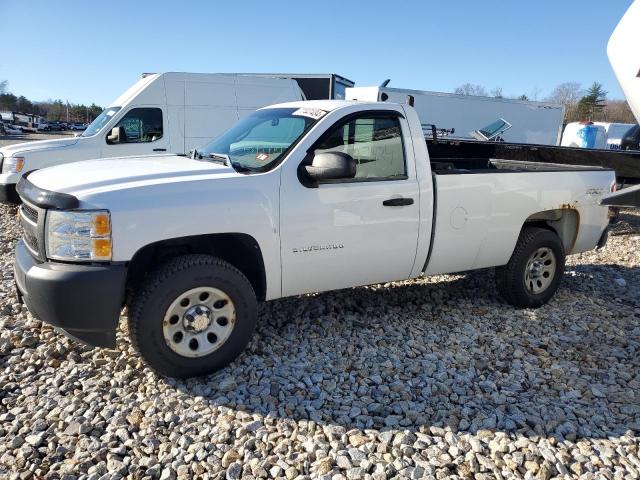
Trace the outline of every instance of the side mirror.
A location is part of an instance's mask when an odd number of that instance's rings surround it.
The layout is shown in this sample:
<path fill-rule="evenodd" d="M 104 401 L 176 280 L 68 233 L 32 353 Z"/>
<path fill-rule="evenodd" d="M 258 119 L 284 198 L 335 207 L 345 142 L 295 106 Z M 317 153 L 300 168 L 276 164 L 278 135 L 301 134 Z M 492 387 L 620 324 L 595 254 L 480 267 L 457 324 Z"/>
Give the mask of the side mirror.
<path fill-rule="evenodd" d="M 107 143 L 110 144 L 126 143 L 126 134 L 124 130 L 124 127 L 120 126 L 121 127 L 116 127 L 112 128 L 111 132 L 107 136 Z"/>
<path fill-rule="evenodd" d="M 342 152 L 323 152 L 313 156 L 311 165 L 306 165 L 305 169 L 307 173 L 314 181 L 319 182 L 327 180 L 354 178 L 356 174 L 356 161 L 349 155 Z"/>

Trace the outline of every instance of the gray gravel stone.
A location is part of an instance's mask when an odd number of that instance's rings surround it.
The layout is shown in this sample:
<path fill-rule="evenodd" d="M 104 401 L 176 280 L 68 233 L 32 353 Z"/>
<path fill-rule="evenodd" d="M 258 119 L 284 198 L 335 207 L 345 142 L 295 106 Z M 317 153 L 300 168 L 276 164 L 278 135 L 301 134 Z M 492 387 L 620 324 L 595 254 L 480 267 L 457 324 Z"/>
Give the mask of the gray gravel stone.
<path fill-rule="evenodd" d="M 568 257 L 563 286 L 550 304 L 536 310 L 514 309 L 495 297 L 492 271 L 437 276 L 275 301 L 261 305 L 258 329 L 246 352 L 227 368 L 208 377 L 183 381 L 161 378 L 143 365 L 128 340 L 124 311 L 116 350 L 91 349 L 74 342 L 33 317 L 15 299 L 12 274 L 12 250 L 19 233 L 15 220 L 15 208 L 0 206 L 0 393 L 0 478 L 154 479 L 223 478 L 349 479 L 426 478 L 534 478 L 571 477 L 621 479 L 640 477 L 640 237 L 637 233 L 613 236 L 603 250 Z M 640 218 L 623 211 L 622 215 L 636 232 Z"/>

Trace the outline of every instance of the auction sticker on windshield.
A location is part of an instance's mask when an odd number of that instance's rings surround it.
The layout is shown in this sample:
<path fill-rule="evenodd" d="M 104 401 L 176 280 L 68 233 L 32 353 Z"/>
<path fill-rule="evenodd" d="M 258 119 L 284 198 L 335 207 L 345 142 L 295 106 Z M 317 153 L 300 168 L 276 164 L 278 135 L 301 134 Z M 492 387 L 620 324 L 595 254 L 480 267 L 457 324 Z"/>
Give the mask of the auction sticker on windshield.
<path fill-rule="evenodd" d="M 323 117 L 327 112 L 323 110 L 319 109 L 309 108 L 300 108 L 291 114 L 297 116 L 302 116 L 317 120 Z"/>
<path fill-rule="evenodd" d="M 263 153 L 258 153 L 256 156 L 256 160 L 263 162 L 267 161 L 269 157 L 270 156 L 266 153 L 262 152 Z"/>

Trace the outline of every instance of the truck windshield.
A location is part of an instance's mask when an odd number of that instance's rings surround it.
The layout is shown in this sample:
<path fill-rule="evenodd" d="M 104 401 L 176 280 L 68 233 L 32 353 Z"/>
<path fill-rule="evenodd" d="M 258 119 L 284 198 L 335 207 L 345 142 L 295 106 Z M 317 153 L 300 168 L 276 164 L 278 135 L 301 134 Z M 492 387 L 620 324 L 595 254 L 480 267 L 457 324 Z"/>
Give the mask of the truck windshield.
<path fill-rule="evenodd" d="M 226 132 L 201 149 L 196 152 L 205 159 L 222 155 L 227 156 L 235 170 L 262 172 L 275 167 L 294 143 L 327 112 L 321 110 L 305 108 L 270 108 L 257 111 L 242 119 Z"/>
<path fill-rule="evenodd" d="M 81 135 L 83 137 L 89 137 L 94 135 L 98 133 L 111 119 L 122 107 L 109 107 L 101 112 L 101 114 L 93 120 L 93 122 L 85 129 Z"/>

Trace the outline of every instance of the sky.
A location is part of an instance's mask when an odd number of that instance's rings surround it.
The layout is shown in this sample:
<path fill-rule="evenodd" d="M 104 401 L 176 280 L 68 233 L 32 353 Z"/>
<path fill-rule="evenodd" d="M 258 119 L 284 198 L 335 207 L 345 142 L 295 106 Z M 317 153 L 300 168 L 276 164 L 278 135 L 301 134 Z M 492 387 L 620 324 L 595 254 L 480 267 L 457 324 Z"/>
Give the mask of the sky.
<path fill-rule="evenodd" d="M 528 95 L 532 99 L 543 99 L 561 82 L 576 81 L 587 87 L 595 81 L 602 83 L 610 98 L 624 98 L 606 57 L 607 39 L 633 0 L 484 0 L 430 0 L 393 2 L 372 0 L 223 1 L 113 0 L 106 2 L 71 0 L 0 0 L 0 18 L 3 41 L 0 47 L 0 80 L 8 80 L 10 92 L 34 100 L 61 99 L 76 103 L 93 103 L 106 106 L 145 72 L 181 71 L 190 72 L 257 72 L 336 73 L 355 81 L 358 86 L 378 85 L 390 77 L 390 87 L 449 92 L 467 82 L 484 86 L 488 91 L 500 86 L 506 96 Z"/>

